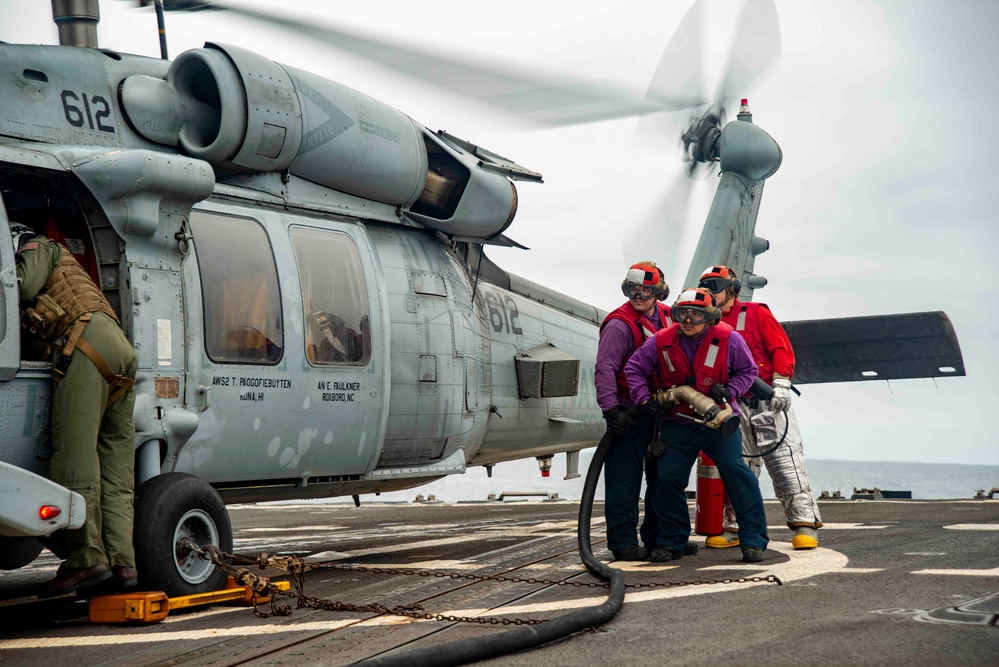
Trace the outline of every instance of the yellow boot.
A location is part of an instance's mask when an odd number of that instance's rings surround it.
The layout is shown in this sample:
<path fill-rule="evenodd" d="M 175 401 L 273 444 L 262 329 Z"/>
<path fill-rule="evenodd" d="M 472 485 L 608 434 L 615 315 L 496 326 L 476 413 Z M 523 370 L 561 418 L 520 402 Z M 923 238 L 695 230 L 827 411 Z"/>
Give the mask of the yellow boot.
<path fill-rule="evenodd" d="M 813 549 L 818 546 L 817 529 L 810 527 L 796 527 L 795 534 L 792 539 L 792 545 L 795 550 L 800 550 Z"/>
<path fill-rule="evenodd" d="M 739 546 L 740 542 L 737 533 L 726 531 L 720 535 L 708 536 L 705 541 L 705 546 L 711 548 L 726 548 Z"/>

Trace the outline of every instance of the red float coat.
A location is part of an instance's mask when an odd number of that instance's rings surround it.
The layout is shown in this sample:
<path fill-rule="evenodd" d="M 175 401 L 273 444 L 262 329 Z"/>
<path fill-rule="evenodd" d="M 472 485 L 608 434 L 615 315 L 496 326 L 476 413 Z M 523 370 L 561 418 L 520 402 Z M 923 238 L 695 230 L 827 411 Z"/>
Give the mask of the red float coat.
<path fill-rule="evenodd" d="M 722 321 L 730 326 L 744 338 L 756 362 L 760 378 L 772 385 L 774 375 L 778 374 L 789 378 L 793 376 L 795 359 L 793 349 L 785 332 L 766 304 L 753 302 L 743 302 L 736 299 L 728 312 L 723 315 Z"/>
<path fill-rule="evenodd" d="M 680 345 L 679 338 L 681 334 L 678 323 L 658 332 L 655 339 L 657 366 L 657 378 L 661 388 L 688 385 L 707 396 L 714 383 L 724 383 L 729 379 L 728 358 L 728 345 L 732 327 L 724 323 L 709 327 L 704 333 L 694 357 L 692 368 Z M 670 409 L 669 414 L 683 414 L 699 417 L 685 402 Z"/>
<path fill-rule="evenodd" d="M 620 366 L 617 370 L 616 380 L 617 394 L 618 398 L 623 400 L 625 404 L 630 404 L 630 391 L 623 371 L 624 365 L 630 357 L 648 338 L 654 336 L 657 330 L 655 323 L 648 317 L 633 308 L 628 301 L 607 315 L 601 324 L 600 332 L 610 320 L 620 320 L 628 326 L 633 336 L 634 344 L 632 348 L 623 359 Z M 659 311 L 660 330 L 672 324 L 669 307 L 658 301 L 655 306 Z"/>

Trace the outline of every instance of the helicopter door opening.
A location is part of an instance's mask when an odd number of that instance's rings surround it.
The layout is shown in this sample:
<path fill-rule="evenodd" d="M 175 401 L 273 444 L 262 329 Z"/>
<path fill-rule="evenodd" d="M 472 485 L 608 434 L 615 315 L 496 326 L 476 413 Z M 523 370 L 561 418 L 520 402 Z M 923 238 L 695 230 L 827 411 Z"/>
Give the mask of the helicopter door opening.
<path fill-rule="evenodd" d="M 11 237 L 2 194 L 0 192 L 0 381 L 6 381 L 13 378 L 20 366 L 20 349 L 18 295 L 18 285 L 16 277 L 12 244 L 7 242 Z"/>
<path fill-rule="evenodd" d="M 104 293 L 115 312 L 121 315 L 118 273 L 120 250 L 117 236 L 107 220 L 93 203 L 89 194 L 75 179 L 62 174 L 14 169 L 4 170 L 0 182 L 0 194 L 6 219 L 3 230 L 3 269 L 2 338 L 0 344 L 0 376 L 9 379 L 21 361 L 47 365 L 50 359 L 43 359 L 33 347 L 23 344 L 18 328 L 19 324 L 18 296 L 13 255 L 8 259 L 6 249 L 12 249 L 8 224 L 18 223 L 65 246 Z M 8 271 L 12 284 L 8 285 Z"/>

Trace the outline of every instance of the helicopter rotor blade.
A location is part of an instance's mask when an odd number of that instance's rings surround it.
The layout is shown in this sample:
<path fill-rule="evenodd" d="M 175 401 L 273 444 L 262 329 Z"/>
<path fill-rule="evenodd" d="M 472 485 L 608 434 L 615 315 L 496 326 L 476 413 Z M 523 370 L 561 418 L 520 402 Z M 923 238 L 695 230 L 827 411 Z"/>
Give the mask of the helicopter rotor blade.
<path fill-rule="evenodd" d="M 692 5 L 669 41 L 651 78 L 646 98 L 652 103 L 659 97 L 668 94 L 674 99 L 687 101 L 687 108 L 721 106 L 726 100 L 747 95 L 754 80 L 779 60 L 781 51 L 779 25 L 773 0 L 747 0 L 738 19 L 730 45 L 723 80 L 711 96 L 705 81 L 704 62 L 705 50 L 709 45 L 704 36 L 705 6 L 702 1 Z M 688 130 L 693 120 L 679 119 L 680 113 L 657 113 L 640 116 L 633 137 L 633 146 L 666 153 L 675 143 L 686 123 Z M 685 162 L 688 175 L 693 178 L 702 178 L 714 171 L 712 165 L 698 162 L 690 157 L 681 137 L 681 158 Z"/>
<path fill-rule="evenodd" d="M 645 259 L 656 262 L 663 270 L 668 282 L 683 280 L 683 269 L 676 251 L 682 247 L 689 231 L 687 221 L 694 183 L 681 169 L 677 169 L 673 177 L 652 204 L 649 213 L 624 239 L 624 247 L 626 259 L 631 256 L 635 248 L 642 248 L 643 257 L 635 257 L 627 261 Z M 682 286 L 672 282 L 671 293 L 676 294 Z"/>
<path fill-rule="evenodd" d="M 684 102 L 684 108 L 703 102 L 706 94 L 703 78 L 703 2 L 695 2 L 681 21 L 668 42 L 650 79 L 645 98 L 652 103 L 667 99 L 675 100 Z"/>
<path fill-rule="evenodd" d="M 735 31 L 730 54 L 724 72 L 724 80 L 711 101 L 718 104 L 731 99 L 745 97 L 755 81 L 781 59 L 781 37 L 776 8 L 773 0 L 747 0 Z"/>
<path fill-rule="evenodd" d="M 693 98 L 685 93 L 673 96 L 666 90 L 643 94 L 607 79 L 583 79 L 568 73 L 542 75 L 527 64 L 520 66 L 453 57 L 416 46 L 403 46 L 357 30 L 325 25 L 222 2 L 164 0 L 165 7 L 172 10 L 221 9 L 310 37 L 400 73 L 466 96 L 520 117 L 550 126 L 567 126 L 628 117 L 665 110 L 681 109 L 690 106 Z"/>

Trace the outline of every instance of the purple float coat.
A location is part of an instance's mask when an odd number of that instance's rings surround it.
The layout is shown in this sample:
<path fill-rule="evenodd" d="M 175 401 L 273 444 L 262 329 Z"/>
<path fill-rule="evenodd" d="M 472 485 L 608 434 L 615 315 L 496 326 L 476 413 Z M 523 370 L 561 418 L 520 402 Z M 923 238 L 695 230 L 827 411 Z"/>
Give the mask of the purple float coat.
<path fill-rule="evenodd" d="M 742 396 L 749 388 L 759 373 L 751 352 L 741 335 L 733 331 L 728 338 L 727 357 L 729 378 L 726 384 L 732 396 Z M 656 372 L 656 353 L 655 338 L 653 337 L 634 353 L 625 365 L 625 375 L 630 388 L 632 400 L 640 405 L 652 397 L 647 382 Z M 701 340 L 707 331 L 698 336 L 689 338 L 680 333 L 679 337 L 680 347 L 691 365 Z M 734 401 L 730 404 L 734 412 L 738 413 L 738 407 Z"/>
<path fill-rule="evenodd" d="M 603 412 L 621 404 L 617 392 L 617 375 L 634 349 L 635 344 L 633 335 L 627 324 L 620 320 L 612 319 L 606 323 L 600 333 L 595 365 L 594 380 L 598 405 Z M 656 326 L 660 327 L 659 309 L 655 308 L 649 317 Z M 622 407 L 630 407 L 631 403 L 627 402 Z"/>

